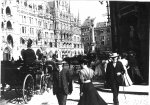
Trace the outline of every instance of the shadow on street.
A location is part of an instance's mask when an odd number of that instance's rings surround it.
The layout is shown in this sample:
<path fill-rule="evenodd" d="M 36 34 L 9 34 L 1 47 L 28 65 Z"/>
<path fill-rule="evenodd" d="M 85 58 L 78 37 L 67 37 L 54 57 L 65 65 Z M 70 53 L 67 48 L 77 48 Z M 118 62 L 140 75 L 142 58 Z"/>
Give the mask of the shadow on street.
<path fill-rule="evenodd" d="M 124 90 L 126 87 L 121 86 L 119 87 L 124 89 L 122 90 L 124 91 L 119 91 L 119 93 L 123 94 L 127 94 L 140 95 L 148 95 L 148 92 L 136 92 L 132 91 Z M 94 83 L 94 86 L 98 91 L 107 92 L 111 93 L 111 89 L 108 89 L 104 88 L 104 83 L 100 83 L 96 82 L 98 83 Z M 144 86 L 143 84 L 142 86 Z"/>
<path fill-rule="evenodd" d="M 11 91 L 7 91 L 1 92 L 2 96 L 1 95 L 1 100 L 6 100 L 6 103 L 17 104 L 24 104 L 24 102 L 23 98 L 21 94 L 18 94 L 14 91 L 16 90 L 9 90 Z"/>

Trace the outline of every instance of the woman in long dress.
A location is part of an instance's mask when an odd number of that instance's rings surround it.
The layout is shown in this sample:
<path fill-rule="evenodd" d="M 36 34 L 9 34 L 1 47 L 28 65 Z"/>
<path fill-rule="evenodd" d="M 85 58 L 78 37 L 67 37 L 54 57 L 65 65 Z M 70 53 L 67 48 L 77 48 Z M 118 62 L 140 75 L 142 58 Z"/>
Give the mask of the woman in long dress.
<path fill-rule="evenodd" d="M 80 99 L 78 105 L 107 105 L 107 104 L 101 97 L 98 93 L 96 89 L 92 83 L 91 79 L 92 79 L 94 75 L 94 71 L 90 68 L 87 66 L 88 61 L 87 60 L 83 60 L 82 64 L 81 64 L 83 68 L 82 70 L 81 68 L 80 74 L 80 78 L 82 85 L 81 83 L 80 87 L 81 85 L 80 90 L 81 88 L 80 93 Z"/>
<path fill-rule="evenodd" d="M 120 63 L 121 61 L 125 70 L 124 79 L 124 85 L 127 86 L 131 86 L 133 83 L 130 77 L 129 76 L 127 69 L 129 68 L 128 63 L 127 57 L 127 53 L 122 53 L 120 60 Z"/>

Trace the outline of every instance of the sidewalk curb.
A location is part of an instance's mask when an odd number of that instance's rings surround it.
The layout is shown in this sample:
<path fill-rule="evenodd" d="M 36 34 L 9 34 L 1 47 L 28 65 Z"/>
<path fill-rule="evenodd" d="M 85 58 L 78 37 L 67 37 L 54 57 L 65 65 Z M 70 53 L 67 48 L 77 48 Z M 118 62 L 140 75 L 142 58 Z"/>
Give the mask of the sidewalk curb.
<path fill-rule="evenodd" d="M 125 91 L 119 91 L 120 94 L 130 94 L 143 95 L 149 95 L 148 92 L 141 92 L 129 91 L 123 90 Z M 104 88 L 94 87 L 99 91 L 111 93 L 111 89 L 106 89 Z M 76 81 L 73 82 L 78 84 L 80 84 Z M 124 88 L 126 87 L 120 86 L 120 88 Z"/>

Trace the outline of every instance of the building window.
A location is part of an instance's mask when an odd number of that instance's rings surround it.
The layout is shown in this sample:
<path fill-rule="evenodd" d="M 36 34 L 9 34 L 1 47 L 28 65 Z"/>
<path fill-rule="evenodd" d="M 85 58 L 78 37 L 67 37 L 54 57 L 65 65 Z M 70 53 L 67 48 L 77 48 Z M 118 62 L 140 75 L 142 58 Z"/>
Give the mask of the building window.
<path fill-rule="evenodd" d="M 26 34 L 26 27 L 24 27 L 25 30 L 24 30 Z"/>
<path fill-rule="evenodd" d="M 27 1 L 25 1 L 24 4 L 24 6 L 27 6 Z"/>
<path fill-rule="evenodd" d="M 2 15 L 4 10 L 2 7 L 1 10 Z"/>
<path fill-rule="evenodd" d="M 16 1 L 19 5 L 19 0 L 17 0 Z"/>
<path fill-rule="evenodd" d="M 9 7 L 6 8 L 6 13 L 7 15 L 11 15 L 11 12 Z"/>
<path fill-rule="evenodd" d="M 22 33 L 24 33 L 24 27 L 22 27 Z"/>
<path fill-rule="evenodd" d="M 8 29 L 12 29 L 12 25 L 10 21 L 7 22 L 7 27 Z"/>
<path fill-rule="evenodd" d="M 24 21 L 26 24 L 26 16 L 24 16 Z"/>
<path fill-rule="evenodd" d="M 34 36 L 34 28 L 32 28 L 32 33 Z"/>
<path fill-rule="evenodd" d="M 47 43 L 48 42 L 44 41 L 44 44 L 47 45 Z"/>
<path fill-rule="evenodd" d="M 101 40 L 104 40 L 104 36 L 101 36 Z"/>
<path fill-rule="evenodd" d="M 104 45 L 105 44 L 104 41 L 101 41 L 101 45 Z"/>
<path fill-rule="evenodd" d="M 22 33 L 26 33 L 26 27 L 22 27 Z"/>
<path fill-rule="evenodd" d="M 30 25 L 32 23 L 31 18 L 32 17 L 29 17 Z"/>
<path fill-rule="evenodd" d="M 42 22 L 40 19 L 38 23 L 41 28 Z"/>
<path fill-rule="evenodd" d="M 36 23 L 37 26 L 37 19 L 35 19 Z"/>
<path fill-rule="evenodd" d="M 1 28 L 4 28 L 4 23 L 2 21 L 1 26 Z"/>
<path fill-rule="evenodd" d="M 30 34 L 32 34 L 32 28 L 30 28 Z"/>

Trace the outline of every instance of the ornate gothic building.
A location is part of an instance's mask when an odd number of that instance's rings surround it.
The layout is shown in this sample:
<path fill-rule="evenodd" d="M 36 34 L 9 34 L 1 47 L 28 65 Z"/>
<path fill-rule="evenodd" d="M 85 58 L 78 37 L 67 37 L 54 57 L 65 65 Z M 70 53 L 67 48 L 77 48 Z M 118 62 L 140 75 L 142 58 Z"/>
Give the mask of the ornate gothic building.
<path fill-rule="evenodd" d="M 82 44 L 80 39 L 80 23 L 79 18 L 74 18 L 70 11 L 70 1 L 56 0 L 50 2 L 47 0 L 2 0 L 0 5 L 1 5 L 1 37 L 1 50 L 0 52 L 1 60 L 11 60 L 12 56 L 16 61 L 21 55 L 22 50 L 26 49 L 27 42 L 30 38 L 32 41 L 32 47 L 37 54 L 39 52 L 47 54 L 50 58 L 55 52 L 61 59 L 64 56 L 74 56 L 75 54 L 79 54 L 84 53 Z"/>

